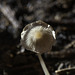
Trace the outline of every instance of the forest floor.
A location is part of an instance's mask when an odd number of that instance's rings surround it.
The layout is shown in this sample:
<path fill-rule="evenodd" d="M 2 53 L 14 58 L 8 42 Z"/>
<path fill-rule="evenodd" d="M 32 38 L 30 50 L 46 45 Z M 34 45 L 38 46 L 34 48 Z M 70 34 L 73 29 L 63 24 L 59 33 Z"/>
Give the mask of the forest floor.
<path fill-rule="evenodd" d="M 46 53 L 42 54 L 42 56 L 44 60 L 51 75 L 75 75 L 75 4 L 74 0 L 0 0 L 0 75 L 44 75 L 44 74 L 37 56 L 36 54 L 27 50 L 24 51 L 26 52 L 21 52 L 20 39 L 20 35 L 22 30 L 25 26 L 26 25 L 30 23 L 38 20 L 42 20 L 47 23 L 51 25 L 54 29 L 56 32 L 56 40 L 55 44 L 52 48 L 51 52 L 50 53 Z"/>

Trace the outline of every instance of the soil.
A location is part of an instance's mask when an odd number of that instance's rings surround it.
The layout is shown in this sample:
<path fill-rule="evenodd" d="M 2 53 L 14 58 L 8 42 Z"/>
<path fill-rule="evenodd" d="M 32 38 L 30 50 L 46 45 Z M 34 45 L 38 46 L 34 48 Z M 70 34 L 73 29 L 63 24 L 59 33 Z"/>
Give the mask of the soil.
<path fill-rule="evenodd" d="M 44 75 L 43 71 L 40 64 L 39 60 L 36 54 L 27 50 L 26 50 L 23 52 L 21 52 L 22 48 L 20 45 L 20 35 L 22 30 L 25 26 L 26 25 L 32 22 L 39 20 L 41 20 L 49 24 L 53 27 L 56 32 L 56 38 L 57 38 L 55 43 L 50 53 L 49 52 L 47 53 L 42 54 L 42 56 L 51 75 L 75 75 L 75 40 L 75 4 L 74 0 L 0 0 L 0 75 Z"/>

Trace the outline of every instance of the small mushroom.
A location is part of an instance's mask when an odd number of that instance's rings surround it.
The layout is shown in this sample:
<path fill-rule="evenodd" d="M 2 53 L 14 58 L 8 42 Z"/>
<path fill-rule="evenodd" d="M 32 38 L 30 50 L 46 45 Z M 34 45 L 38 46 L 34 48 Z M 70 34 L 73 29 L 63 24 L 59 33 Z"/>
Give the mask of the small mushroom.
<path fill-rule="evenodd" d="M 46 75 L 50 75 L 43 60 L 41 56 L 41 54 L 46 52 L 50 52 L 51 49 L 53 44 L 54 44 L 56 37 L 55 36 L 55 32 L 52 27 L 48 24 L 40 20 L 29 24 L 25 26 L 21 34 L 21 43 L 24 48 L 33 52 L 37 53 L 39 59 L 42 67 L 45 74 Z"/>

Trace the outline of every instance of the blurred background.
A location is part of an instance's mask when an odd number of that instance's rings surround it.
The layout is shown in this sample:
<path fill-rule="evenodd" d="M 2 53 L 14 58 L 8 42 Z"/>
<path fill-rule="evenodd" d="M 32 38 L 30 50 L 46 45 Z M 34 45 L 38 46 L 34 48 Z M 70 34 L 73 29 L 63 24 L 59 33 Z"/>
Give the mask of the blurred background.
<path fill-rule="evenodd" d="M 52 49 L 51 53 L 46 53 L 42 54 L 42 56 L 44 60 L 51 75 L 75 75 L 75 40 L 75 4 L 74 0 L 0 0 L 0 75 L 44 75 L 44 74 L 40 65 L 40 63 L 36 54 L 32 52 L 25 50 L 25 52 L 22 51 L 22 47 L 20 45 L 20 35 L 22 30 L 25 26 L 26 25 L 32 22 L 39 20 L 41 20 L 51 25 L 56 32 L 56 38 L 57 38 L 55 43 Z M 56 73 L 55 71 L 59 71 L 59 70 L 61 71 Z M 61 70 L 64 69 L 63 71 Z"/>

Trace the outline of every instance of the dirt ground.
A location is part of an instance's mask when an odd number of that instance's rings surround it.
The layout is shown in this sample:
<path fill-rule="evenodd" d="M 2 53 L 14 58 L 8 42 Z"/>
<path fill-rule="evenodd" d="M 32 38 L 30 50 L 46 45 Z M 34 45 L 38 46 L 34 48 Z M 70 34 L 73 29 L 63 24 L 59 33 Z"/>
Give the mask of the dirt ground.
<path fill-rule="evenodd" d="M 49 52 L 47 53 L 42 54 L 42 56 L 50 73 L 50 75 L 75 75 L 75 4 L 74 0 L 0 0 L 0 75 L 44 75 L 43 71 L 40 64 L 39 60 L 36 54 L 27 50 L 24 51 L 26 52 L 21 52 L 22 47 L 20 45 L 20 35 L 22 30 L 25 26 L 26 25 L 32 22 L 39 20 L 41 20 L 51 25 L 55 31 L 56 33 L 56 41 L 50 53 Z"/>

